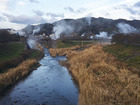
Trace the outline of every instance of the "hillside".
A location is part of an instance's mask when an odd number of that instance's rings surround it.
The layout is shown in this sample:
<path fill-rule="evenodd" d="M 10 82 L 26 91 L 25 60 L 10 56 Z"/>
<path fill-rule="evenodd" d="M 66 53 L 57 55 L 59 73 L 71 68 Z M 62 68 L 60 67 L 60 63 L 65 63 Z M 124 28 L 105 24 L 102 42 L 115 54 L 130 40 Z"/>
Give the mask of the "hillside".
<path fill-rule="evenodd" d="M 122 27 L 121 25 L 120 28 L 126 28 L 130 33 L 134 31 L 135 32 L 139 32 L 140 30 L 140 20 L 131 20 L 133 21 L 123 19 L 119 19 L 115 20 L 111 19 L 101 18 L 102 17 L 97 18 L 91 17 L 92 18 L 88 18 L 72 19 L 65 19 L 52 23 L 53 24 L 48 23 L 37 25 L 29 25 L 27 26 L 23 29 L 21 30 L 24 31 L 27 35 L 34 34 L 41 34 L 45 33 L 47 36 L 53 33 L 53 31 L 57 31 L 58 30 L 62 31 L 61 34 L 68 34 L 75 33 L 79 35 L 82 35 L 83 33 L 90 34 L 88 33 L 98 34 L 103 31 L 106 32 L 108 32 L 109 35 L 114 34 L 120 32 L 121 32 L 117 25 L 120 23 L 122 23 Z"/>

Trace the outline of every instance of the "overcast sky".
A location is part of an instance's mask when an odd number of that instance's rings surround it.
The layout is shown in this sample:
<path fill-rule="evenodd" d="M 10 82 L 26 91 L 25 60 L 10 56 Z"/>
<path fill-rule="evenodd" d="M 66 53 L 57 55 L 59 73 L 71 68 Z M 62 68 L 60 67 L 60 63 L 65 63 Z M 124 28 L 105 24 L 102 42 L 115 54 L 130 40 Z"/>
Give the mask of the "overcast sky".
<path fill-rule="evenodd" d="M 140 0 L 0 0 L 0 28 L 9 28 L 20 29 L 24 27 L 28 24 L 34 24 L 47 23 L 45 22 L 51 23 L 58 20 L 66 18 L 72 18 L 74 19 L 84 17 L 90 17 L 88 16 L 95 17 L 102 17 L 114 19 L 118 19 L 120 18 L 127 19 L 131 20 L 136 19 L 140 20 Z"/>

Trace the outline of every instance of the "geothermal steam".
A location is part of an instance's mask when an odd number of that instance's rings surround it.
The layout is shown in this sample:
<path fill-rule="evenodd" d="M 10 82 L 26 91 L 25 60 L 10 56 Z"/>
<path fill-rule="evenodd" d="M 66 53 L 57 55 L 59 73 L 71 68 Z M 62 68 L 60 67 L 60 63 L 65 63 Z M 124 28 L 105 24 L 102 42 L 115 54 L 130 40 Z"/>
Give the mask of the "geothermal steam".
<path fill-rule="evenodd" d="M 119 23 L 117 24 L 117 28 L 118 28 L 120 33 L 126 33 L 124 34 L 133 33 L 137 33 L 139 31 L 137 29 L 130 25 L 125 23 Z"/>
<path fill-rule="evenodd" d="M 35 39 L 34 34 L 39 32 L 40 31 L 40 27 L 36 27 L 33 31 L 32 35 L 29 36 L 27 40 L 27 42 L 30 48 L 32 49 L 36 49 L 37 48 L 36 44 L 37 40 L 38 40 L 42 38 L 36 38 Z"/>
<path fill-rule="evenodd" d="M 96 34 L 96 37 L 99 38 L 107 39 L 111 39 L 112 38 L 108 36 L 108 32 L 103 32 L 105 31 L 101 32 L 98 34 Z"/>
<path fill-rule="evenodd" d="M 119 33 L 129 34 L 130 33 L 138 33 L 138 30 L 132 26 L 128 24 L 124 23 L 119 23 L 116 25 L 119 30 Z M 106 32 L 99 32 L 101 33 L 97 34 L 96 35 L 97 38 L 110 39 L 112 38 L 113 34 L 108 36 L 108 33 Z"/>
<path fill-rule="evenodd" d="M 34 29 L 32 34 L 34 35 L 34 34 L 39 32 L 40 31 L 40 27 L 38 26 L 39 27 L 35 27 L 35 29 Z"/>
<path fill-rule="evenodd" d="M 56 39 L 60 38 L 60 36 L 63 32 L 65 35 L 69 35 L 74 31 L 74 27 L 70 26 L 72 25 L 67 24 L 65 20 L 62 21 L 58 23 L 54 26 L 53 31 L 55 34 Z"/>
<path fill-rule="evenodd" d="M 73 32 L 74 32 L 75 29 L 78 33 L 82 28 L 82 26 L 76 27 L 73 25 L 69 23 L 65 20 L 61 20 L 63 21 L 57 22 L 57 23 L 53 28 L 53 33 L 54 31 L 55 38 L 51 38 L 53 39 L 57 39 L 60 38 L 61 34 L 66 35 L 64 36 L 68 36 Z M 85 18 L 89 26 L 91 23 L 91 17 L 87 17 Z M 82 25 L 82 20 L 81 23 Z"/>
<path fill-rule="evenodd" d="M 91 17 L 86 17 L 86 22 L 87 20 L 89 27 L 91 23 Z"/>
<path fill-rule="evenodd" d="M 43 39 L 41 37 L 37 38 L 34 36 L 34 34 L 39 32 L 40 31 L 40 27 L 38 26 L 39 27 L 35 27 L 33 31 L 32 35 L 28 35 L 28 36 L 24 33 L 26 32 L 21 31 L 23 30 L 19 31 L 20 36 L 28 37 L 27 42 L 27 43 L 31 49 L 37 49 L 36 42 L 41 39 Z M 28 30 L 31 30 L 30 26 Z"/>
<path fill-rule="evenodd" d="M 31 49 L 35 49 L 36 47 L 36 40 L 28 38 L 27 41 L 28 44 Z"/>

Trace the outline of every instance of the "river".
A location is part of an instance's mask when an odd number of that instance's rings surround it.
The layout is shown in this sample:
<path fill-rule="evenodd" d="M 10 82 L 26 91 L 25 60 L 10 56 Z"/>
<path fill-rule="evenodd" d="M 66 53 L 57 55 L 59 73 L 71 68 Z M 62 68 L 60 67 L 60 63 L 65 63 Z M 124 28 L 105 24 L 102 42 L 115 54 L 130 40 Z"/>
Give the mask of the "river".
<path fill-rule="evenodd" d="M 64 57 L 58 57 L 58 56 L 54 58 L 52 57 L 51 56 L 48 50 L 48 49 L 45 48 L 44 51 L 45 55 L 43 59 L 38 62 L 42 65 L 36 69 L 38 70 L 35 70 L 26 78 L 22 80 L 17 83 L 6 92 L 0 99 L 0 105 L 78 105 L 78 93 L 79 95 L 78 89 L 74 83 L 71 78 L 72 78 L 68 71 L 65 67 L 60 66 L 58 62 L 60 60 L 66 60 L 66 58 Z"/>

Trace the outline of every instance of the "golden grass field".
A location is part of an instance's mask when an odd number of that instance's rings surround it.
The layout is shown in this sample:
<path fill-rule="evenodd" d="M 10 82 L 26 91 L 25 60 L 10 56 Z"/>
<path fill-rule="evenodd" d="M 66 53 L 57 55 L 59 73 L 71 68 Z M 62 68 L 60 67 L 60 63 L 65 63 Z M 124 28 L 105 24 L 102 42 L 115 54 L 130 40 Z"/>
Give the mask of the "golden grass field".
<path fill-rule="evenodd" d="M 34 59 L 29 59 L 25 61 L 24 61 L 15 68 L 9 69 L 7 72 L 3 73 L 0 74 L 0 92 L 4 89 L 11 85 L 12 85 L 20 79 L 22 78 L 32 71 L 34 69 L 30 69 L 34 66 L 35 66 L 36 63 L 37 65 L 37 61 Z"/>
<path fill-rule="evenodd" d="M 78 81 L 80 94 L 79 95 L 79 105 L 140 105 L 140 79 L 138 75 L 130 71 L 136 70 L 136 68 L 129 67 L 129 68 L 124 64 L 116 59 L 115 57 L 108 53 L 103 51 L 103 46 L 96 44 L 98 45 L 92 45 L 89 47 L 83 50 L 73 50 L 78 48 L 81 46 L 79 46 L 68 48 L 50 49 L 50 52 L 52 56 L 60 55 L 60 56 L 64 55 L 68 58 L 67 65 L 68 68 L 71 72 L 77 82 Z"/>

